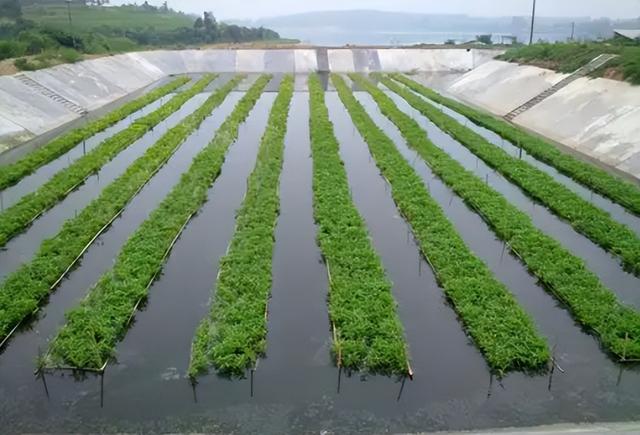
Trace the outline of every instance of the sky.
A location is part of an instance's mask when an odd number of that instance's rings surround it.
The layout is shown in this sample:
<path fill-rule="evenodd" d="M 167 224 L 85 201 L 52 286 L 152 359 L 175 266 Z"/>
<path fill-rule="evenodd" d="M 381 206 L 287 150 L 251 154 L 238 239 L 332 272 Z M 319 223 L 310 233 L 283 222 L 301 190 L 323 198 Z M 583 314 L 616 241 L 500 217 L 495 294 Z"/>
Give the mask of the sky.
<path fill-rule="evenodd" d="M 388 0 L 324 0 L 317 2 L 299 0 L 168 0 L 169 7 L 191 13 L 200 13 L 204 10 L 211 10 L 218 19 L 252 19 L 323 10 L 373 9 L 420 13 L 460 13 L 479 16 L 500 16 L 531 15 L 532 0 Z M 537 0 L 538 15 L 543 16 L 589 16 L 594 17 L 627 18 L 640 17 L 640 0 Z M 111 4 L 118 4 L 136 2 L 141 4 L 144 0 L 112 0 Z M 149 0 L 149 3 L 159 5 L 163 0 Z"/>

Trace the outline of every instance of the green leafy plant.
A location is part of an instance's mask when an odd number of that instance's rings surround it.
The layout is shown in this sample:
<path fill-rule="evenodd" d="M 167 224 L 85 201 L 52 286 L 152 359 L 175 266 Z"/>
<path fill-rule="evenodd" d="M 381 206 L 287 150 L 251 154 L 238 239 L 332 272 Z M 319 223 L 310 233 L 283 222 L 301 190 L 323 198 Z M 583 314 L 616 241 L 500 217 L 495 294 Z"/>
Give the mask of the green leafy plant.
<path fill-rule="evenodd" d="M 354 96 L 344 80 L 339 75 L 333 75 L 332 80 L 343 103 L 349 112 L 356 127 L 367 143 L 379 169 L 388 181 L 392 189 L 392 195 L 399 209 L 411 225 L 422 252 L 433 268 L 438 281 L 473 339 L 486 358 L 492 369 L 500 373 L 513 369 L 535 370 L 545 365 L 549 358 L 548 346 L 538 333 L 532 319 L 526 314 L 506 287 L 496 279 L 488 268 L 464 243 L 437 203 L 431 198 L 421 179 L 396 148 L 392 140 L 377 126 Z"/>
<path fill-rule="evenodd" d="M 147 297 L 148 291 L 178 237 L 191 218 L 207 199 L 207 192 L 219 174 L 228 148 L 237 136 L 239 126 L 246 118 L 270 80 L 271 76 L 261 76 L 241 100 L 219 129 L 214 138 L 194 159 L 192 165 L 169 194 L 127 241 L 118 256 L 112 269 L 104 274 L 80 305 L 67 313 L 67 322 L 50 344 L 47 365 L 55 367 L 64 365 L 82 369 L 100 370 L 114 353 L 118 340 L 125 335 L 129 322 L 141 300 Z M 209 104 L 207 110 L 200 110 L 189 117 L 168 134 L 167 140 L 184 140 L 186 132 L 192 132 L 210 112 L 213 106 Z"/>
<path fill-rule="evenodd" d="M 310 101 L 310 125 L 313 171 L 314 214 L 318 227 L 318 241 L 329 272 L 329 312 L 334 331 L 333 351 L 337 364 L 346 368 L 386 374 L 407 374 L 407 347 L 402 326 L 396 312 L 396 305 L 391 292 L 391 284 L 386 277 L 381 261 L 372 245 L 365 225 L 352 200 L 343 163 L 339 155 L 339 148 L 324 100 L 324 93 L 318 75 L 311 75 L 309 79 Z"/>
<path fill-rule="evenodd" d="M 236 229 L 227 254 L 221 259 L 214 299 L 209 317 L 204 319 L 197 331 L 192 348 L 189 373 L 192 377 L 205 372 L 212 363 L 220 373 L 227 375 L 242 376 L 246 369 L 255 364 L 259 356 L 265 352 L 267 328 L 266 309 L 272 282 L 272 257 L 274 241 L 274 232 L 279 210 L 279 178 L 281 173 L 285 138 L 290 103 L 293 95 L 293 76 L 287 75 L 282 81 L 279 93 L 271 110 L 266 131 L 262 138 L 255 167 L 248 180 L 248 187 L 245 198 L 236 218 Z"/>
<path fill-rule="evenodd" d="M 620 258 L 624 267 L 636 275 L 640 275 L 640 240 L 632 230 L 625 225 L 617 222 L 605 211 L 592 204 L 552 178 L 552 176 L 524 161 L 512 156 L 477 133 L 468 128 L 409 90 L 386 77 L 381 77 L 382 82 L 393 91 L 404 98 L 409 104 L 429 119 L 436 125 L 509 180 L 521 188 L 525 193 L 545 206 L 554 213 L 571 224 L 575 230 L 584 235 L 610 253 Z"/>
<path fill-rule="evenodd" d="M 427 163 L 432 171 L 488 223 L 497 235 L 555 297 L 566 306 L 578 322 L 598 337 L 605 348 L 623 361 L 640 358 L 640 313 L 619 302 L 615 295 L 601 283 L 595 275 L 587 269 L 583 261 L 570 253 L 556 241 L 536 228 L 529 217 L 507 201 L 504 197 L 471 173 L 446 153 L 432 143 L 416 121 L 400 110 L 386 94 L 362 76 L 352 75 L 352 79 L 369 92 L 376 101 L 382 111 L 398 128 L 407 142 Z"/>
<path fill-rule="evenodd" d="M 636 85 L 640 85 L 640 44 L 636 41 L 630 41 L 618 40 L 614 38 L 610 40 L 584 43 L 572 42 L 539 43 L 511 48 L 497 58 L 501 60 L 549 68 L 564 73 L 572 73 L 588 63 L 601 54 L 615 54 L 619 56 L 588 75 L 592 77 L 603 77 L 608 70 L 612 69 L 621 73 L 624 80 Z"/>
<path fill-rule="evenodd" d="M 0 341 L 6 338 L 25 318 L 38 309 L 47 295 L 54 290 L 61 280 L 98 236 L 105 230 L 121 212 L 128 203 L 164 164 L 184 140 L 197 126 L 202 118 L 218 106 L 244 77 L 237 75 L 234 79 L 214 93 L 196 112 L 185 119 L 182 123 L 170 130 L 129 167 L 122 175 L 105 188 L 99 196 L 80 212 L 78 216 L 65 222 L 58 234 L 52 238 L 43 242 L 39 250 L 33 259 L 8 276 L 0 286 Z"/>
<path fill-rule="evenodd" d="M 445 97 L 400 74 L 392 74 L 391 77 L 420 94 L 461 114 L 477 124 L 495 132 L 500 136 L 514 144 L 517 144 L 535 158 L 549 165 L 590 189 L 621 205 L 636 215 L 640 215 L 640 188 L 632 184 L 610 174 L 604 170 L 561 151 L 557 147 L 541 138 L 526 132 L 515 126 L 490 114 L 470 107 L 462 103 Z"/>
<path fill-rule="evenodd" d="M 107 139 L 91 151 L 66 168 L 55 174 L 50 180 L 35 191 L 24 196 L 15 204 L 0 214 L 0 247 L 4 246 L 7 242 L 25 229 L 38 217 L 59 202 L 80 185 L 92 174 L 113 158 L 119 153 L 144 135 L 160 122 L 179 109 L 191 98 L 202 91 L 214 79 L 215 75 L 206 75 L 189 89 L 177 95 L 164 105 L 152 113 L 135 121 L 130 127 Z"/>
<path fill-rule="evenodd" d="M 150 92 L 130 102 L 102 117 L 89 123 L 83 127 L 75 129 L 57 138 L 27 155 L 13 164 L 0 167 L 0 190 L 4 189 L 19 182 L 24 177 L 32 173 L 37 169 L 65 153 L 83 141 L 124 119 L 128 116 L 189 82 L 189 77 L 181 77 L 173 80 L 169 83 Z"/>

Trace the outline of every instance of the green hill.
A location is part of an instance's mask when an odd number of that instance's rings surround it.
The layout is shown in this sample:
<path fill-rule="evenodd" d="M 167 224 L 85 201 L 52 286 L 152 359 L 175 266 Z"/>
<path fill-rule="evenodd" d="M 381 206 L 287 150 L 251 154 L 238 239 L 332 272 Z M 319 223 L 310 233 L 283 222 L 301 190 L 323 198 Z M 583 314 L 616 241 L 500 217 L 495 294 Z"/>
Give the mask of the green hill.
<path fill-rule="evenodd" d="M 19 70 L 34 70 L 62 63 L 75 62 L 82 59 L 84 54 L 98 55 L 118 53 L 151 48 L 175 48 L 194 47 L 217 43 L 232 43 L 279 40 L 279 34 L 263 27 L 255 28 L 217 22 L 212 13 L 206 13 L 200 18 L 172 10 L 166 7 L 155 7 L 147 4 L 118 6 L 88 6 L 76 0 L 69 8 L 65 2 L 57 1 L 0 0 L 0 60 L 9 59 Z"/>
<path fill-rule="evenodd" d="M 195 19 L 191 16 L 173 11 L 148 10 L 134 6 L 109 7 L 101 6 L 88 6 L 73 4 L 71 8 L 71 15 L 74 29 L 85 31 L 93 31 L 101 27 L 107 26 L 112 28 L 137 29 L 152 27 L 159 31 L 168 31 L 186 27 L 192 27 Z M 69 26 L 68 10 L 66 4 L 58 5 L 36 5 L 23 7 L 23 17 L 42 25 L 68 30 Z"/>
<path fill-rule="evenodd" d="M 604 66 L 590 74 L 594 77 L 604 77 L 621 79 L 640 86 L 640 42 L 627 41 L 614 39 L 602 42 L 579 43 L 575 42 L 561 43 L 537 43 L 532 45 L 515 47 L 497 58 L 507 61 L 553 69 L 565 73 L 571 73 L 588 63 L 599 55 L 606 53 L 617 54 L 618 57 L 609 62 Z"/>

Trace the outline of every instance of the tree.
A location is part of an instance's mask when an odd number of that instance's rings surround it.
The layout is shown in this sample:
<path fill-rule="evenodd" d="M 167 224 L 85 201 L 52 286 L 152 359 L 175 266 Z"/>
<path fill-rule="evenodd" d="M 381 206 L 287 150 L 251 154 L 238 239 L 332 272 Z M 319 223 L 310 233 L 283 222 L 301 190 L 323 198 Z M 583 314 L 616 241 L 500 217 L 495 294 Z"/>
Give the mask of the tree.
<path fill-rule="evenodd" d="M 198 31 L 203 29 L 204 27 L 204 22 L 202 18 L 203 17 L 199 17 L 195 20 L 194 25 L 194 29 L 198 30 Z"/>
<path fill-rule="evenodd" d="M 483 35 L 477 35 L 476 39 L 477 39 L 478 42 L 485 44 L 490 45 L 493 43 L 491 34 L 485 34 Z"/>
<path fill-rule="evenodd" d="M 236 25 L 229 25 L 227 28 L 228 34 L 230 39 L 234 42 L 239 42 L 243 41 L 242 28 Z"/>
<path fill-rule="evenodd" d="M 204 26 L 208 33 L 212 32 L 217 31 L 217 22 L 212 12 L 204 12 Z"/>
<path fill-rule="evenodd" d="M 208 42 L 213 42 L 217 40 L 219 31 L 218 24 L 212 12 L 204 12 L 204 18 L 203 22 L 205 31 L 205 40 Z"/>
<path fill-rule="evenodd" d="M 142 4 L 141 8 L 145 10 L 152 11 L 157 11 L 158 9 L 157 7 L 153 6 L 150 4 L 145 0 L 146 1 Z"/>
<path fill-rule="evenodd" d="M 22 11 L 21 6 L 19 0 L 0 0 L 0 17 L 14 19 L 18 19 L 22 17 Z"/>

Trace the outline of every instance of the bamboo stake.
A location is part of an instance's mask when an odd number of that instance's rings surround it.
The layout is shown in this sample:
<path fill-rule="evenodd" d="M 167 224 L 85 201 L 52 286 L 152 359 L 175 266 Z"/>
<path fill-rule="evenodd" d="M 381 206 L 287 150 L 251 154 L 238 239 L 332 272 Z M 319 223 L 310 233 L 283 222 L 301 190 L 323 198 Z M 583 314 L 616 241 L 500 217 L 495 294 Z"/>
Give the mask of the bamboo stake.
<path fill-rule="evenodd" d="M 161 261 L 162 265 L 158 268 L 150 280 L 146 287 L 148 291 L 163 268 L 164 263 L 182 233 L 195 213 L 195 212 L 189 215 L 167 249 L 166 249 Z M 83 368 L 68 366 L 61 366 L 45 367 L 46 369 L 59 370 L 65 370 L 93 372 L 100 373 L 104 372 L 109 362 L 108 358 L 100 369 Z M 139 298 L 132 310 L 126 323 L 127 327 L 131 322 L 141 303 L 148 296 L 144 296 Z M 87 300 L 91 292 L 91 291 L 85 296 L 84 300 Z M 49 353 L 44 357 L 48 360 Z"/>
<path fill-rule="evenodd" d="M 79 254 L 69 265 L 65 270 L 49 289 L 48 293 L 39 298 L 37 302 L 37 306 L 31 314 L 32 316 L 39 312 L 41 302 L 50 295 L 51 292 L 57 287 L 73 268 L 95 241 L 98 238 L 103 234 L 106 229 L 110 227 L 113 223 L 124 211 L 131 202 L 140 192 L 175 153 L 178 147 L 166 158 L 163 160 L 149 176 L 145 182 L 137 189 L 131 197 L 120 210 L 117 211 L 107 224 L 103 226 L 85 246 Z M 5 345 L 24 322 L 26 319 L 22 319 L 9 333 L 0 343 L 0 349 L 2 349 Z"/>

